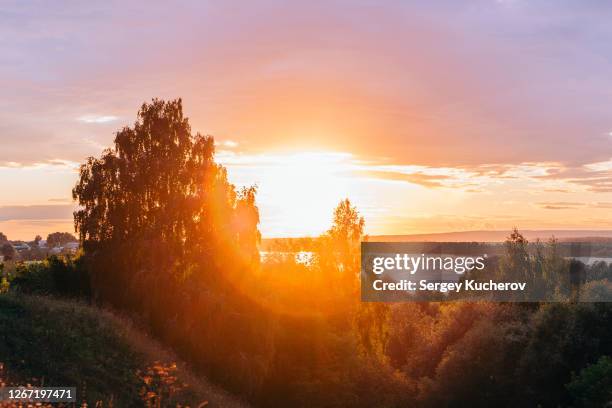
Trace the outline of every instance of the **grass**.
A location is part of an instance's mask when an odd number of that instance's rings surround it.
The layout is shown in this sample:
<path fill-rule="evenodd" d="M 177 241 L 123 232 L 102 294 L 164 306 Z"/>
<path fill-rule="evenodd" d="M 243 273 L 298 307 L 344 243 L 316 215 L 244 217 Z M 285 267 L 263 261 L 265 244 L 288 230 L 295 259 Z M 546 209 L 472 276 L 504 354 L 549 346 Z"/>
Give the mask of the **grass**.
<path fill-rule="evenodd" d="M 101 403 L 105 406 L 126 407 L 149 406 L 173 407 L 177 406 L 242 407 L 246 405 L 195 374 L 170 351 L 165 349 L 143 332 L 137 329 L 126 319 L 104 310 L 73 301 L 66 301 L 45 297 L 4 294 L 0 296 L 0 368 L 0 383 L 19 385 L 74 386 L 78 388 L 79 402 L 87 401 L 90 407 Z"/>

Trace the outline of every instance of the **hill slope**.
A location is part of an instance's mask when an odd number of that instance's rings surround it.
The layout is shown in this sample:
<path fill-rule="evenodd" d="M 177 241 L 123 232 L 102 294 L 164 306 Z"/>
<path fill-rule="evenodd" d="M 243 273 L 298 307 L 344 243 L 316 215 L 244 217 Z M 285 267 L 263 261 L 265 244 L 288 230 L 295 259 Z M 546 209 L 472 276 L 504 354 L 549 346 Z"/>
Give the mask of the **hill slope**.
<path fill-rule="evenodd" d="M 243 403 L 194 374 L 171 353 L 140 331 L 135 329 L 128 321 L 106 311 L 79 303 L 48 298 L 19 295 L 0 295 L 0 383 L 23 385 L 27 383 L 51 386 L 77 386 L 79 401 L 86 399 L 90 406 L 94 406 L 96 401 L 103 401 L 106 407 L 112 400 L 113 406 L 144 406 L 143 395 L 147 394 L 154 404 L 161 394 L 161 406 L 174 406 L 178 403 L 196 407 L 207 401 L 206 407 L 244 407 Z"/>

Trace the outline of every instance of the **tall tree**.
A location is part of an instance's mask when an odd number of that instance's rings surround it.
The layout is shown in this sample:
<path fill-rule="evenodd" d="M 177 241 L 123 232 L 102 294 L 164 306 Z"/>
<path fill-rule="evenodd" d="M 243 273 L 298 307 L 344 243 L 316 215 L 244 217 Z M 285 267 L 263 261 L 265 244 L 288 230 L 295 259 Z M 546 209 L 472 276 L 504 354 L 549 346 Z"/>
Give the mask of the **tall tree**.
<path fill-rule="evenodd" d="M 359 271 L 359 264 L 360 244 L 363 234 L 365 222 L 356 209 L 351 203 L 349 199 L 343 199 L 337 206 L 334 211 L 332 225 L 330 229 L 319 239 L 318 260 L 322 269 L 329 271 L 337 269 L 337 275 L 342 277 L 350 287 L 350 291 L 354 290 L 354 285 L 356 285 Z"/>
<path fill-rule="evenodd" d="M 238 191 L 228 181 L 225 168 L 214 161 L 214 141 L 212 137 L 192 133 L 188 118 L 184 116 L 181 99 L 166 102 L 155 99 L 150 103 L 143 104 L 132 127 L 126 127 L 117 133 L 113 147 L 105 150 L 100 158 L 90 157 L 80 169 L 80 178 L 73 191 L 73 198 L 79 202 L 80 209 L 74 213 L 76 227 L 92 272 L 93 288 L 97 296 L 128 306 L 147 302 L 151 313 L 157 307 L 172 308 L 172 303 L 190 291 L 196 296 L 202 285 L 218 279 L 218 275 L 240 263 L 257 262 L 257 252 L 259 215 L 255 202 L 255 188 L 249 188 Z"/>

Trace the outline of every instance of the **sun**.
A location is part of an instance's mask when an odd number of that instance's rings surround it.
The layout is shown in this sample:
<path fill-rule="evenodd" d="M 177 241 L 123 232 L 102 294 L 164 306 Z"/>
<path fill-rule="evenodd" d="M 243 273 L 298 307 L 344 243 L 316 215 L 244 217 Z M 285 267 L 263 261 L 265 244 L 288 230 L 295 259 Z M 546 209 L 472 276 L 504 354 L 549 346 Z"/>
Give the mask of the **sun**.
<path fill-rule="evenodd" d="M 281 237 L 318 235 L 329 228 L 333 209 L 341 199 L 351 195 L 351 172 L 354 166 L 351 154 L 326 151 L 310 151 L 306 152 L 292 152 L 261 155 L 236 155 L 229 157 L 220 156 L 220 161 L 228 167 L 230 176 L 233 182 L 239 185 L 258 185 L 257 199 L 262 219 L 267 220 L 260 227 L 264 237 L 268 236 Z M 285 222 L 290 219 L 291 225 Z"/>

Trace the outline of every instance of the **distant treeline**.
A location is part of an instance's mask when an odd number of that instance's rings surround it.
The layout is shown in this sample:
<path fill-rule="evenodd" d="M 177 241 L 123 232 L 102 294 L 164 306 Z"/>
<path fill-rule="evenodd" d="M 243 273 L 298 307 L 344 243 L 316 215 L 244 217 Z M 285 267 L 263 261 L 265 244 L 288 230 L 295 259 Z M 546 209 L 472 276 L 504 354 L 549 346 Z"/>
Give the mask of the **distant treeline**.
<path fill-rule="evenodd" d="M 569 240 L 559 240 L 551 236 L 548 241 L 529 242 L 527 248 L 530 253 L 534 253 L 550 241 L 554 241 L 560 256 L 569 258 L 573 257 L 588 258 L 609 258 L 612 263 L 612 238 L 573 238 Z M 385 237 L 371 237 L 365 236 L 363 240 L 378 242 L 401 242 L 406 247 L 413 245 L 415 249 L 419 249 L 426 245 L 433 247 L 437 245 L 444 245 L 465 254 L 486 253 L 493 256 L 504 254 L 504 242 L 486 242 L 468 241 L 464 242 L 452 241 L 412 241 L 404 242 L 396 240 L 385 241 Z M 296 238 L 265 238 L 261 240 L 260 249 L 266 252 L 288 252 L 311 251 L 315 248 L 315 237 L 298 237 Z M 435 247 L 431 250 L 435 253 Z"/>

